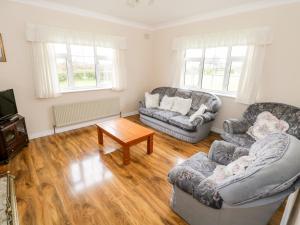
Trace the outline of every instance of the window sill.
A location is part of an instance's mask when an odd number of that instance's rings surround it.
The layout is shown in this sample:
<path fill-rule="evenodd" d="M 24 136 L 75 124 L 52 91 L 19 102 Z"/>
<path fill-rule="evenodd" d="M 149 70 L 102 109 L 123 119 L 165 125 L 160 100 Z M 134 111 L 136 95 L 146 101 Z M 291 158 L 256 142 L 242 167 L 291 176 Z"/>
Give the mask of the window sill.
<path fill-rule="evenodd" d="M 216 95 L 219 96 L 231 98 L 236 98 L 236 95 L 234 94 L 221 92 L 207 91 L 208 92 Z"/>
<path fill-rule="evenodd" d="M 60 92 L 63 94 L 73 93 L 80 92 L 87 92 L 92 91 L 107 90 L 112 90 L 112 88 L 110 87 L 98 87 L 96 88 L 90 88 L 80 89 L 76 89 L 64 90 Z"/>
<path fill-rule="evenodd" d="M 219 96 L 231 98 L 236 98 L 236 94 L 228 92 L 216 91 L 203 89 L 199 89 L 190 87 L 184 87 L 184 89 L 198 91 L 206 92 L 209 93 Z"/>

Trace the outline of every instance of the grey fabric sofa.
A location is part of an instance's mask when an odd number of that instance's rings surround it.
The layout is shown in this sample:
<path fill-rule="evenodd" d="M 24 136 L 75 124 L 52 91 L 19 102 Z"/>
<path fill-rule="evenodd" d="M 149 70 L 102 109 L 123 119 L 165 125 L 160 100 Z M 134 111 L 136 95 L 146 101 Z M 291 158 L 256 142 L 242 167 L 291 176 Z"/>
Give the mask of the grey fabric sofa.
<path fill-rule="evenodd" d="M 250 149 L 239 147 L 233 144 L 222 141 L 215 141 L 212 146 L 208 155 L 201 153 L 196 154 L 181 164 L 174 167 L 168 175 L 169 181 L 173 186 L 173 190 L 171 200 L 171 208 L 191 225 L 266 225 L 272 216 L 288 195 L 300 187 L 300 166 L 299 162 L 300 158 L 300 141 L 291 135 L 278 133 L 269 135 L 265 138 L 254 143 Z M 213 172 L 217 165 L 226 165 L 244 155 L 255 155 L 256 159 L 248 166 L 244 173 L 237 175 L 230 176 L 220 183 L 216 183 L 208 178 Z"/>
<path fill-rule="evenodd" d="M 139 106 L 140 120 L 145 124 L 170 135 L 184 141 L 192 143 L 196 143 L 207 136 L 210 131 L 213 122 L 215 118 L 216 114 L 219 109 L 221 105 L 220 99 L 216 96 L 212 94 L 204 92 L 186 90 L 168 87 L 160 87 L 152 90 L 151 94 L 159 94 L 160 102 L 164 95 L 171 97 L 176 96 L 184 98 L 192 98 L 192 105 L 190 110 L 186 116 L 184 116 L 176 112 L 166 110 L 162 110 L 158 108 L 145 108 L 145 101 L 140 101 Z M 208 108 L 201 118 L 198 118 L 192 122 L 189 122 L 189 118 L 192 114 L 198 110 L 201 104 L 205 104 Z"/>
<path fill-rule="evenodd" d="M 289 129 L 287 133 L 296 137 L 300 140 L 300 108 L 295 107 L 293 106 L 280 103 L 257 103 L 249 106 L 244 113 L 241 119 L 233 119 L 225 120 L 223 126 L 224 131 L 221 136 L 225 140 L 228 142 L 233 143 L 239 146 L 250 147 L 255 141 L 251 136 L 246 133 L 250 127 L 255 123 L 257 117 L 261 112 L 266 111 L 270 112 L 279 119 L 286 121 L 289 125 Z"/>

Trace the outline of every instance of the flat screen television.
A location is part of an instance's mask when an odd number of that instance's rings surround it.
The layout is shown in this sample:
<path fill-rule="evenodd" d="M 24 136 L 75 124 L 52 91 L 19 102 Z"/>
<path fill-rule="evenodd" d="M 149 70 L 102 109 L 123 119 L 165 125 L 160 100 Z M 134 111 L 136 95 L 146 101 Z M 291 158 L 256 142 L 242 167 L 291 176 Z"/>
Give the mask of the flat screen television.
<path fill-rule="evenodd" d="M 9 118 L 18 113 L 16 103 L 13 89 L 8 89 L 10 90 L 0 91 L 0 121 L 9 119 Z"/>

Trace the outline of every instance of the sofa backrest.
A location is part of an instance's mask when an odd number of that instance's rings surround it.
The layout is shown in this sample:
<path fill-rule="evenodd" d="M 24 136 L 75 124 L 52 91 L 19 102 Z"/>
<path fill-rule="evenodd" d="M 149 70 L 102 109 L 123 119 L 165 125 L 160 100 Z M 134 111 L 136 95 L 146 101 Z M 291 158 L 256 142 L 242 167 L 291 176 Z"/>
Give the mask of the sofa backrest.
<path fill-rule="evenodd" d="M 207 106 L 208 110 L 209 111 L 214 113 L 218 111 L 221 105 L 221 100 L 215 95 L 210 93 L 198 91 L 194 91 L 188 90 L 169 87 L 159 87 L 154 89 L 151 93 L 154 94 L 158 93 L 160 97 L 160 102 L 164 95 L 166 95 L 170 97 L 175 97 L 175 96 L 183 98 L 192 98 L 192 105 L 190 110 L 191 111 L 187 114 L 190 115 L 196 111 L 198 110 L 201 105 L 201 104 L 205 104 Z"/>
<path fill-rule="evenodd" d="M 300 175 L 300 166 L 299 162 L 300 158 L 300 140 L 293 136 L 283 133 L 277 133 L 275 134 L 271 134 L 253 144 L 250 149 L 249 154 L 255 157 L 255 160 L 249 165 L 244 173 L 227 178 L 218 188 L 220 194 L 224 201 L 230 204 L 243 204 L 267 197 L 272 196 L 287 190 L 295 185 L 299 179 Z"/>
<path fill-rule="evenodd" d="M 286 121 L 289 125 L 289 129 L 288 129 L 287 133 L 296 137 L 300 140 L 300 108 L 298 108 L 294 106 L 289 105 L 280 103 L 272 103 L 268 102 L 270 103 L 258 103 L 250 105 L 244 113 L 243 115 L 244 119 L 245 119 L 252 125 L 254 124 L 258 115 L 262 112 L 267 111 L 271 113 L 279 119 Z"/>

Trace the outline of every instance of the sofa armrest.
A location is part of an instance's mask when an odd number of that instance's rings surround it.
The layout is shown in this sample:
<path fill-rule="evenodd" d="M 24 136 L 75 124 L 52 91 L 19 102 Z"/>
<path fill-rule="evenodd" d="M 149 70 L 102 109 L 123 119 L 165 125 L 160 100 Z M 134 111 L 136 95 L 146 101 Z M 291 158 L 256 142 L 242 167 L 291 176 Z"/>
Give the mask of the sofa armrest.
<path fill-rule="evenodd" d="M 145 100 L 141 100 L 140 102 L 139 100 L 139 108 L 145 108 Z"/>
<path fill-rule="evenodd" d="M 234 161 L 234 155 L 235 151 L 237 148 L 237 146 L 231 143 L 223 141 L 214 141 L 212 144 L 208 154 L 208 158 L 213 161 L 219 164 L 223 165 L 227 165 L 231 162 Z"/>
<path fill-rule="evenodd" d="M 229 120 L 225 120 L 223 124 L 223 128 L 226 133 L 235 134 L 239 134 L 246 133 L 250 126 L 250 125 L 246 120 L 242 119 L 241 120 L 237 119 L 227 119 Z"/>
<path fill-rule="evenodd" d="M 210 112 L 206 112 L 201 116 L 203 119 L 203 123 L 207 123 L 213 121 L 215 119 L 216 115 L 215 113 Z"/>

